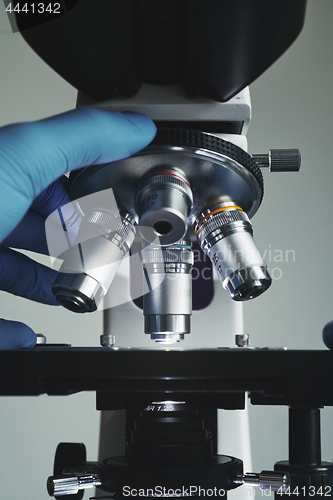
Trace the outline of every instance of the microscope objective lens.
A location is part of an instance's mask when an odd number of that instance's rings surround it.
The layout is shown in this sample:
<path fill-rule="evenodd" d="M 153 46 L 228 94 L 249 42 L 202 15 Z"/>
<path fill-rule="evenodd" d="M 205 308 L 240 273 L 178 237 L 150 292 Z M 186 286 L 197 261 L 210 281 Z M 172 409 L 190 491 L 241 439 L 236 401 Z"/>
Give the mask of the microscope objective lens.
<path fill-rule="evenodd" d="M 197 220 L 195 230 L 202 249 L 209 257 L 225 289 L 227 289 L 232 299 L 238 301 L 245 301 L 259 296 L 270 286 L 271 280 L 265 263 L 253 239 L 252 225 L 246 213 L 232 201 L 223 203 L 215 203 L 201 213 Z"/>

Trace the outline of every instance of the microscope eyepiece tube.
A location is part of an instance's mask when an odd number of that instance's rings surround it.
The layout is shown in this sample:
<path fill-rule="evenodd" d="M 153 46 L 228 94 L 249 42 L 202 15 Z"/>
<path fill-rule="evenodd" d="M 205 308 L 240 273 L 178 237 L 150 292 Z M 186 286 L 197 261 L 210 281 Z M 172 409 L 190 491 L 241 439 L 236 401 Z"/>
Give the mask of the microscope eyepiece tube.
<path fill-rule="evenodd" d="M 184 339 L 184 335 L 190 332 L 190 320 L 192 312 L 192 281 L 191 272 L 193 264 L 193 254 L 190 241 L 182 240 L 176 244 L 166 247 L 155 247 L 151 245 L 143 248 L 142 255 L 143 266 L 146 277 L 150 284 L 150 291 L 143 298 L 143 310 L 145 318 L 145 333 L 150 335 L 153 340 L 160 343 L 173 343 Z M 165 277 L 161 283 L 161 274 Z"/>
<path fill-rule="evenodd" d="M 197 224 L 195 230 L 202 249 L 210 258 L 224 288 L 227 289 L 232 299 L 238 301 L 245 301 L 256 297 L 263 293 L 272 283 L 265 263 L 253 239 L 252 225 L 246 213 L 233 202 L 225 202 L 212 205 L 197 218 Z"/>
<path fill-rule="evenodd" d="M 191 209 L 193 198 L 192 192 L 189 184 L 185 176 L 178 171 L 171 168 L 159 168 L 161 169 L 149 171 L 139 182 L 136 193 L 136 205 L 139 218 L 139 225 L 152 227 L 156 232 L 159 237 L 161 245 L 168 245 L 173 244 L 182 239 L 185 235 L 187 231 L 187 218 Z"/>
<path fill-rule="evenodd" d="M 66 252 L 64 261 L 52 288 L 53 293 L 60 304 L 74 312 L 92 312 L 96 310 L 103 297 L 107 292 L 122 260 L 132 245 L 135 235 L 134 221 L 128 214 L 110 213 L 100 210 L 95 210 L 86 214 L 81 223 L 78 234 L 71 248 Z"/>

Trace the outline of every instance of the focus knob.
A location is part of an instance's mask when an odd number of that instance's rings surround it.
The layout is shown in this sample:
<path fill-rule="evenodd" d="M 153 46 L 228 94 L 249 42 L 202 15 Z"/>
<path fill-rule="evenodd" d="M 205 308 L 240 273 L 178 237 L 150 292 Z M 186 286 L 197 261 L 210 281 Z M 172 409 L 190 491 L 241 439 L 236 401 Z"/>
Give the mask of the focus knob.
<path fill-rule="evenodd" d="M 74 498 L 82 498 L 84 492 L 80 492 L 79 481 L 78 477 L 65 477 L 59 478 L 49 477 L 47 483 L 47 489 L 50 496 L 54 496 L 55 498 L 59 498 L 63 496 L 70 496 Z"/>
<path fill-rule="evenodd" d="M 79 482 L 78 478 L 69 476 L 65 478 L 61 478 L 65 468 L 77 468 L 82 464 L 86 462 L 86 449 L 84 443 L 65 443 L 67 442 L 58 444 L 55 456 L 53 472 L 54 476 L 48 479 L 47 486 L 48 492 L 50 496 L 54 496 L 56 498 L 60 498 L 67 495 L 74 500 L 81 500 L 83 496 L 83 492 L 78 487 Z M 58 479 L 53 481 L 56 477 Z"/>
<path fill-rule="evenodd" d="M 269 168 L 269 172 L 292 172 L 290 171 L 298 172 L 300 168 L 301 164 L 301 157 L 299 149 L 271 149 L 268 154 L 256 154 L 252 156 L 252 157 L 260 168 Z"/>

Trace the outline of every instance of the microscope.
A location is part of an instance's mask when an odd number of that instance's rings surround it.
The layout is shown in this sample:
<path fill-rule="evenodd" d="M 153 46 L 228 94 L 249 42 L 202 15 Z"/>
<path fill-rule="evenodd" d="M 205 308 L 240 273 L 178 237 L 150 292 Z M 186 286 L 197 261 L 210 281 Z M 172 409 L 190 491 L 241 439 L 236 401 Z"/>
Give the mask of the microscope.
<path fill-rule="evenodd" d="M 306 0 L 281 0 L 274 5 L 262 0 L 215 1 L 85 0 L 61 3 L 60 18 L 54 12 L 52 20 L 16 12 L 16 23 L 26 41 L 49 65 L 79 90 L 77 106 L 94 106 L 106 110 L 140 112 L 149 116 L 158 127 L 154 142 L 134 156 L 106 165 L 97 165 L 72 173 L 66 182 L 74 210 L 82 220 L 75 240 L 55 256 L 62 260 L 52 291 L 60 304 L 78 314 L 104 309 L 105 324 L 100 347 L 87 349 L 42 345 L 16 353 L 7 353 L 7 383 L 1 394 L 35 394 L 64 395 L 83 390 L 96 390 L 98 411 L 126 411 L 123 456 L 102 457 L 99 462 L 89 462 L 82 443 L 61 443 L 56 450 L 53 474 L 47 484 L 49 494 L 57 498 L 82 498 L 84 490 L 95 487 L 103 491 L 102 499 L 142 496 L 180 497 L 225 496 L 243 484 L 259 486 L 262 490 L 284 498 L 293 494 L 304 498 L 330 496 L 330 463 L 320 461 L 320 407 L 333 404 L 333 397 L 324 390 L 332 359 L 330 351 L 291 351 L 251 348 L 241 326 L 241 301 L 256 299 L 272 285 L 269 271 L 254 241 L 251 219 L 262 203 L 264 188 L 261 168 L 284 172 L 299 170 L 300 158 L 298 150 L 271 150 L 268 154 L 248 155 L 246 133 L 251 115 L 248 85 L 263 73 L 289 47 L 303 28 Z M 220 437 L 224 431 L 217 410 L 245 409 L 246 394 L 254 405 L 289 405 L 289 460 L 277 462 L 272 472 L 244 473 L 242 459 L 223 454 Z M 206 331 L 213 318 L 217 330 Z M 316 379 L 307 369 L 310 358 Z M 236 336 L 236 348 L 227 347 Z M 62 213 L 55 214 L 64 228 Z"/>

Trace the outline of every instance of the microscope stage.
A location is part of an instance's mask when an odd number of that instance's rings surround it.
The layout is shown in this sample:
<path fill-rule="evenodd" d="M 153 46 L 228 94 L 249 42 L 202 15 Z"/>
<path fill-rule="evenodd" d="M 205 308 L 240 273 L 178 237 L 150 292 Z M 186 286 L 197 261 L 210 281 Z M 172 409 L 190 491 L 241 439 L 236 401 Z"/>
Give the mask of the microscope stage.
<path fill-rule="evenodd" d="M 190 349 L 86 348 L 41 346 L 33 348 L 0 352 L 0 395 L 67 395 L 82 391 L 97 391 L 97 409 L 117 409 L 141 405 L 154 400 L 195 401 L 196 406 L 236 409 L 243 409 L 245 392 L 249 393 L 253 405 L 333 406 L 333 392 L 327 389 L 333 380 L 333 352 L 328 350 L 275 350 L 242 348 Z"/>

